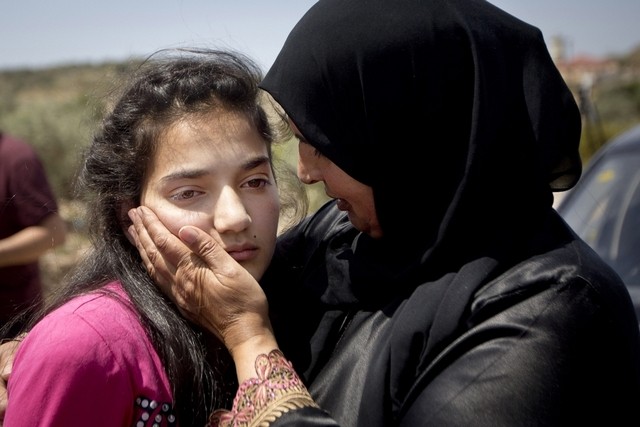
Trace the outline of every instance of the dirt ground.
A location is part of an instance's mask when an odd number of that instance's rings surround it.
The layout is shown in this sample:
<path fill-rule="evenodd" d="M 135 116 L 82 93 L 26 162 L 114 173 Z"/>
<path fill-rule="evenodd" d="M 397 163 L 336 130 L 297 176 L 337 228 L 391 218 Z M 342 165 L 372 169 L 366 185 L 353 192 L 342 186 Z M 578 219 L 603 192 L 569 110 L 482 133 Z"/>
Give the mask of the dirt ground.
<path fill-rule="evenodd" d="M 51 250 L 41 257 L 40 262 L 41 273 L 44 287 L 46 293 L 63 283 L 63 277 L 74 265 L 81 256 L 88 246 L 87 242 L 85 237 L 76 232 L 70 232 L 67 236 L 65 243 L 59 247 Z"/>
<path fill-rule="evenodd" d="M 67 221 L 68 233 L 66 239 L 63 245 L 52 249 L 45 253 L 40 259 L 40 266 L 43 283 L 46 293 L 57 286 L 63 283 L 63 278 L 68 271 L 74 266 L 77 261 L 88 248 L 89 244 L 85 236 L 82 232 L 84 206 L 75 202 L 69 202 L 63 200 L 59 202 L 60 215 Z"/>

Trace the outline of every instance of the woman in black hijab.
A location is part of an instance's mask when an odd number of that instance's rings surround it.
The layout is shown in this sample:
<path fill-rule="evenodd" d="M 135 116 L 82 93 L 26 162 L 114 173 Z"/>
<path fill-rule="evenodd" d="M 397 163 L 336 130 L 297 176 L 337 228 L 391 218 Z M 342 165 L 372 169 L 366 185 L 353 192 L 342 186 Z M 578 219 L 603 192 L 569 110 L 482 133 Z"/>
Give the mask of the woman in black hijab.
<path fill-rule="evenodd" d="M 569 229 L 552 207 L 552 192 L 570 189 L 580 177 L 580 115 L 573 98 L 552 61 L 539 30 L 480 0 L 320 0 L 297 24 L 261 85 L 285 111 L 301 140 L 298 173 L 304 182 L 323 181 L 332 200 L 280 239 L 272 266 L 262 285 L 270 304 L 271 320 L 280 349 L 292 363 L 321 410 L 307 403 L 283 405 L 271 415 L 272 425 L 335 425 L 350 426 L 485 425 L 636 425 L 640 397 L 640 348 L 637 324 L 627 290 L 612 270 Z M 252 324 L 243 324 L 242 288 L 225 301 L 211 295 L 209 283 L 181 258 L 182 288 L 164 286 L 194 318 L 214 329 L 228 344 L 238 329 L 252 337 Z M 374 216 L 363 224 L 357 202 L 343 197 L 337 184 L 349 182 L 368 193 Z M 167 248 L 167 234 L 157 230 L 157 222 L 147 221 L 152 238 L 164 237 L 165 263 L 181 251 Z M 214 274 L 224 256 L 197 249 Z M 204 235 L 190 231 L 190 248 L 211 248 Z M 168 269 L 156 260 L 155 270 L 164 284 L 173 281 Z M 245 386 L 238 394 L 246 400 L 252 394 Z M 211 318 L 228 316 L 219 328 Z M 139 233 L 148 238 L 137 219 Z"/>

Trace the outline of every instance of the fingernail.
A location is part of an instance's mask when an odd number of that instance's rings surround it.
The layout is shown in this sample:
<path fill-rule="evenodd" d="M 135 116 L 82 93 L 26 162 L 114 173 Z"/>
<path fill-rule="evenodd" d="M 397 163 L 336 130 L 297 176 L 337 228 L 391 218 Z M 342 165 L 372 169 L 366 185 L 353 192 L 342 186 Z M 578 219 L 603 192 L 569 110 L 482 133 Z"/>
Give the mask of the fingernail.
<path fill-rule="evenodd" d="M 179 236 L 181 240 L 188 244 L 192 244 L 196 241 L 197 235 L 197 234 L 193 228 L 185 226 L 179 230 Z"/>

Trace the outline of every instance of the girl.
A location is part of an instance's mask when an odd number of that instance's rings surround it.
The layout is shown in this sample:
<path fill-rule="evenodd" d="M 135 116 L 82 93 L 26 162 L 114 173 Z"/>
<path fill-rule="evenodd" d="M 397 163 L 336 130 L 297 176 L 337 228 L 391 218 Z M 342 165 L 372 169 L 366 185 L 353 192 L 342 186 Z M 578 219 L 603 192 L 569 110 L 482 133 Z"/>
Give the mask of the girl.
<path fill-rule="evenodd" d="M 215 338 L 187 322 L 151 280 L 128 232 L 127 210 L 138 205 L 147 206 L 176 234 L 183 225 L 195 225 L 209 232 L 224 249 L 257 280 L 261 277 L 272 257 L 277 231 L 280 204 L 272 164 L 271 146 L 276 133 L 259 101 L 260 72 L 256 65 L 241 55 L 216 51 L 182 51 L 182 56 L 152 56 L 137 72 L 102 123 L 85 156 L 78 183 L 91 195 L 87 211 L 93 251 L 76 267 L 68 285 L 60 290 L 36 319 L 17 352 L 8 391 L 10 397 L 4 422 L 5 427 L 42 425 L 55 426 L 91 425 L 96 426 L 202 426 L 213 408 L 227 405 L 237 385 L 229 356 L 221 345 L 215 346 Z"/>

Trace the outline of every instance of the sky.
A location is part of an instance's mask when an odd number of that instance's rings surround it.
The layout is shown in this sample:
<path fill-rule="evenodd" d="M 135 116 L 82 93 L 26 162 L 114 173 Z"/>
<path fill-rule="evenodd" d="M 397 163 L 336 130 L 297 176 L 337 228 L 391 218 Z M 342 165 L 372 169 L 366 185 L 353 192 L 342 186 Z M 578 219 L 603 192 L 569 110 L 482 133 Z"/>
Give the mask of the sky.
<path fill-rule="evenodd" d="M 317 0 L 48 0 L 0 0 L 0 69 L 38 68 L 70 64 L 97 63 L 143 56 L 163 48 L 198 46 L 228 48 L 241 51 L 254 58 L 265 71 L 270 67 L 293 25 Z M 568 56 L 586 55 L 598 57 L 627 53 L 640 44 L 640 0 L 491 0 L 496 6 L 541 29 L 548 45 L 555 36 L 564 39 Z"/>

